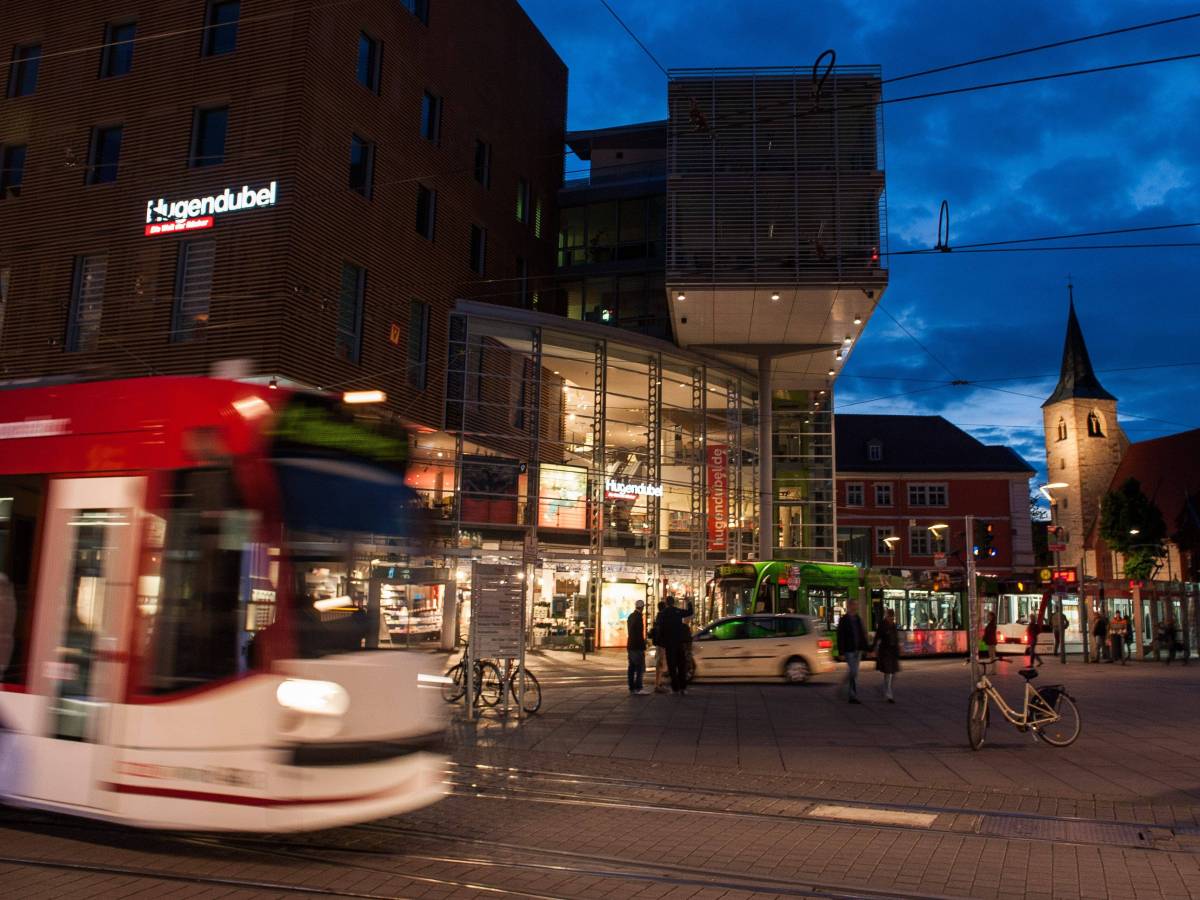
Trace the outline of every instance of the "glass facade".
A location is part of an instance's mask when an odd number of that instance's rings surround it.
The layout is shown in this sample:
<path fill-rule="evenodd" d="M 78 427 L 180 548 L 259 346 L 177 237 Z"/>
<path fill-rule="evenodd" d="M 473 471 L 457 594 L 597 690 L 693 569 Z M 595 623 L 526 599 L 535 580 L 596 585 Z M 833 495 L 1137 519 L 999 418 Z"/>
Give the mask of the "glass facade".
<path fill-rule="evenodd" d="M 458 571 L 459 599 L 469 603 L 468 572 L 470 560 L 524 562 L 531 567 L 531 640 L 534 645 L 561 646 L 577 642 L 587 627 L 600 647 L 624 644 L 623 620 L 639 597 L 652 606 L 665 590 L 700 599 L 716 564 L 751 556 L 757 546 L 757 427 L 753 376 L 734 369 L 716 367 L 664 343 L 595 326 L 556 322 L 552 316 L 458 312 L 451 316 L 444 431 L 418 435 L 408 479 L 433 517 L 439 564 Z"/>

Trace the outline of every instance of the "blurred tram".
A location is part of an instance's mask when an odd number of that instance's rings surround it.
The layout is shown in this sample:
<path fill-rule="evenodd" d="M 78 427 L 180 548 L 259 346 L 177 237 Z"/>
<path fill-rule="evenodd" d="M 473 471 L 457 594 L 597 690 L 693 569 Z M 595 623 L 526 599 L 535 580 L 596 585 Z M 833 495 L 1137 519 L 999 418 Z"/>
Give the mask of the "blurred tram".
<path fill-rule="evenodd" d="M 421 538 L 415 498 L 402 482 L 408 439 L 352 415 L 349 407 L 328 396 L 204 378 L 162 377 L 104 382 L 0 388 L 0 657 L 0 795 L 6 802 L 155 828 L 292 832 L 368 820 L 423 807 L 443 796 L 445 723 L 432 656 L 380 648 L 389 640 L 371 584 L 373 561 L 401 556 Z"/>

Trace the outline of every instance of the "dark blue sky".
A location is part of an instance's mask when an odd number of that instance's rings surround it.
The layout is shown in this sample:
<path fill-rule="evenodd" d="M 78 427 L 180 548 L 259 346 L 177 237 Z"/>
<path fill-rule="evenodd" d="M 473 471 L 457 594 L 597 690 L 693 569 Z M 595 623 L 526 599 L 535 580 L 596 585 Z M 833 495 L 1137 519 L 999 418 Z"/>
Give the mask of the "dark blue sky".
<path fill-rule="evenodd" d="M 850 412 L 942 414 L 988 443 L 1008 443 L 1040 470 L 1044 465 L 1040 405 L 1056 381 L 1065 326 L 1068 272 L 1074 279 L 1077 310 L 1102 384 L 1118 397 L 1122 424 L 1134 442 L 1200 426 L 1200 365 L 1127 371 L 1133 367 L 1200 362 L 1200 308 L 1194 282 L 1200 271 L 1200 247 L 1165 249 L 901 256 L 893 259 L 884 304 L 945 366 L 938 363 L 878 310 L 838 381 L 838 409 Z M 936 241 L 937 209 L 944 198 L 952 209 L 952 244 L 1200 221 L 1200 59 L 956 96 L 886 105 L 885 114 L 890 250 L 931 247 Z M 609 0 L 665 67 L 810 65 L 823 50 L 835 47 L 839 64 L 880 63 L 884 78 L 1043 43 L 1194 12 L 1195 4 L 1122 0 L 1097 3 L 981 2 L 779 2 L 775 0 Z M 665 78 L 597 0 L 520 0 L 570 68 L 569 128 L 594 128 L 665 117 Z M 885 99 L 992 81 L 1200 51 L 1200 19 L 884 86 Z M 1200 241 L 1200 227 L 1109 239 L 1113 241 Z M 990 387 L 935 387 L 952 378 L 989 381 Z"/>

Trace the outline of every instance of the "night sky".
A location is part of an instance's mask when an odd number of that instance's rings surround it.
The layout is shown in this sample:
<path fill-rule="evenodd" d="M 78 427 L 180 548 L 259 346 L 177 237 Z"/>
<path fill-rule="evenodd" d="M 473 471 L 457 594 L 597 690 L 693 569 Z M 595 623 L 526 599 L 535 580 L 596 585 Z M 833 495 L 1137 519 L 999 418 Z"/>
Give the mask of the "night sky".
<path fill-rule="evenodd" d="M 988 443 L 1009 443 L 1039 470 L 1044 468 L 1040 405 L 1057 381 L 1067 309 L 1067 275 L 1073 276 L 1077 311 L 1101 382 L 1118 398 L 1121 423 L 1133 442 L 1200 426 L 1200 309 L 1195 284 L 1200 268 L 1200 246 L 1163 249 L 938 254 L 893 257 L 883 306 L 924 344 L 928 353 L 878 309 L 837 383 L 839 412 L 941 414 Z M 947 199 L 952 215 L 951 245 L 1200 221 L 1200 63 L 1198 59 L 953 96 L 889 104 L 884 108 L 890 251 L 930 247 L 936 243 L 938 206 Z M 778 2 L 774 0 L 608 0 L 665 67 L 809 65 L 827 48 L 835 48 L 838 64 L 879 64 L 888 78 L 969 59 L 1196 12 L 1195 3 L 1078 2 Z M 597 0 L 520 0 L 570 69 L 569 129 L 597 128 L 665 117 L 665 77 Z M 1200 18 L 884 86 L 885 99 L 969 85 L 1200 51 Z M 1200 227 L 1055 242 L 1038 246 L 1147 242 L 1200 242 Z M 984 386 L 944 386 L 952 378 L 987 382 Z"/>

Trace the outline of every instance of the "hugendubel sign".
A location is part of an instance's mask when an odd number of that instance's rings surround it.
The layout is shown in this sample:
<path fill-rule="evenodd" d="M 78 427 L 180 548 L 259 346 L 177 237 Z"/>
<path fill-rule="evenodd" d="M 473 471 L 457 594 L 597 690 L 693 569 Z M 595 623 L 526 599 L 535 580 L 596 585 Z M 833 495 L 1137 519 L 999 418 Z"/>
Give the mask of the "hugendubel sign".
<path fill-rule="evenodd" d="M 706 448 L 706 457 L 708 496 L 708 550 L 724 552 L 728 549 L 729 487 L 729 450 L 727 446 L 718 444 L 708 444 Z"/>
<path fill-rule="evenodd" d="M 273 180 L 267 186 L 256 188 L 246 184 L 238 190 L 226 188 L 223 192 L 211 195 L 180 200 L 170 200 L 162 198 L 147 201 L 146 212 L 145 236 L 156 236 L 213 228 L 216 216 L 234 212 L 274 206 L 277 200 L 277 182 Z"/>

